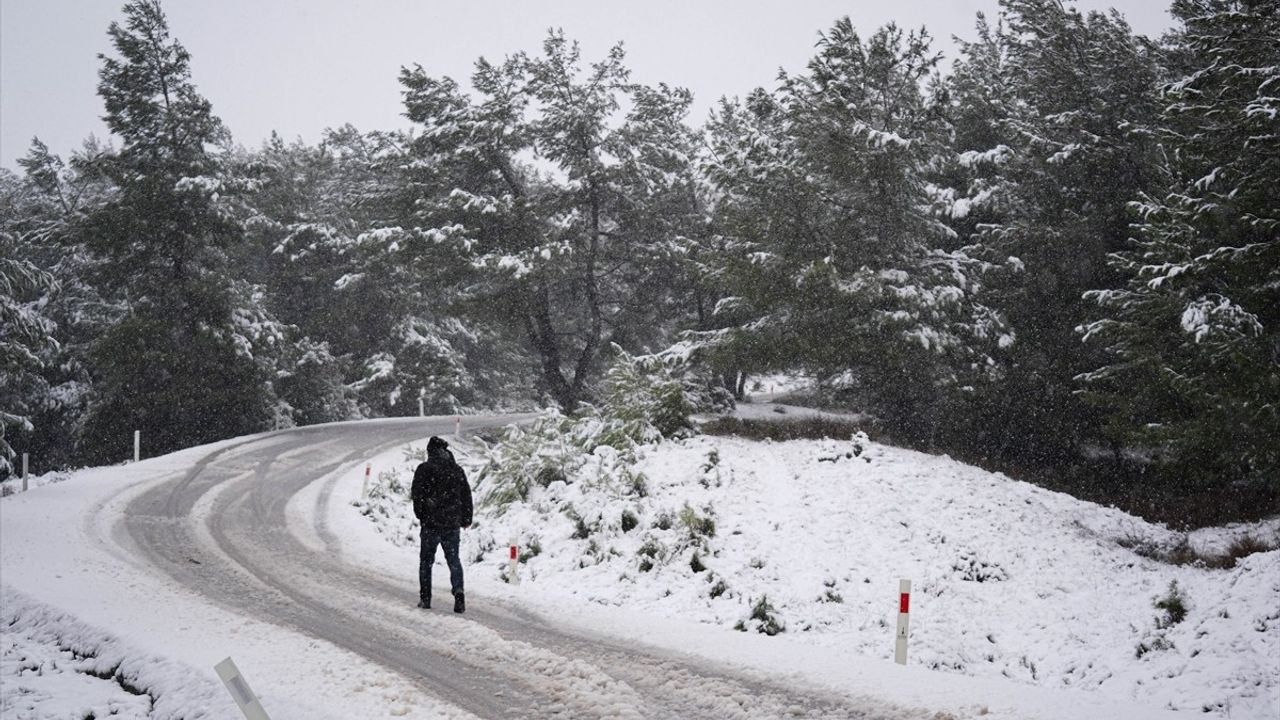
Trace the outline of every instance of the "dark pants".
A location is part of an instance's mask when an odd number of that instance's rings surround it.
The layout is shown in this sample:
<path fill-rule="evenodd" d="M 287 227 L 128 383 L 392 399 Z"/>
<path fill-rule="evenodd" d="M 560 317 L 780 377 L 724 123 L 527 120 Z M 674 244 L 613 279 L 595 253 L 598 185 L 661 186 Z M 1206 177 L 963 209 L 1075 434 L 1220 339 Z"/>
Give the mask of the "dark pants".
<path fill-rule="evenodd" d="M 420 565 L 419 569 L 420 591 L 420 600 L 429 601 L 432 594 L 432 568 L 435 558 L 437 545 L 443 546 L 445 559 L 450 571 L 451 588 L 455 595 L 463 591 L 463 571 L 459 556 L 460 532 L 459 528 L 439 528 L 423 526 L 421 532 Z"/>

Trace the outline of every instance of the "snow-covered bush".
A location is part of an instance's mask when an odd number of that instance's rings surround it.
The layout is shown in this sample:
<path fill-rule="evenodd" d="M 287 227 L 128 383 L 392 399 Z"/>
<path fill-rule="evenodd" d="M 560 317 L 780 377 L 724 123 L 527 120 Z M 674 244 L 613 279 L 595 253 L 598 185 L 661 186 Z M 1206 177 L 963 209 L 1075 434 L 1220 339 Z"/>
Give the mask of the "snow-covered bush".
<path fill-rule="evenodd" d="M 635 464 L 635 452 L 642 446 L 693 434 L 689 416 L 693 411 L 684 383 L 676 377 L 675 362 L 655 356 L 632 356 L 615 346 L 616 358 L 605 377 L 601 406 L 582 404 L 576 418 L 552 409 L 531 424 L 509 427 L 497 442 L 484 449 L 484 462 L 474 480 L 483 502 L 500 509 L 517 500 L 528 500 L 532 487 L 546 487 L 557 481 L 573 483 L 586 465 L 594 459 L 593 474 L 589 479 L 620 494 L 645 495 L 645 478 L 629 469 Z"/>
<path fill-rule="evenodd" d="M 767 595 L 762 595 L 753 603 L 750 617 L 740 621 L 735 625 L 735 629 L 743 632 L 750 630 L 768 635 L 773 636 L 785 631 L 785 624 L 779 620 L 777 610 L 769 601 Z"/>
<path fill-rule="evenodd" d="M 402 464 L 378 471 L 365 489 L 362 498 L 352 502 L 362 515 L 370 519 L 378 530 L 397 546 L 411 546 L 418 542 L 418 521 L 414 515 L 410 495 L 412 474 L 418 463 L 426 461 L 426 447 L 407 446 L 404 451 Z"/>

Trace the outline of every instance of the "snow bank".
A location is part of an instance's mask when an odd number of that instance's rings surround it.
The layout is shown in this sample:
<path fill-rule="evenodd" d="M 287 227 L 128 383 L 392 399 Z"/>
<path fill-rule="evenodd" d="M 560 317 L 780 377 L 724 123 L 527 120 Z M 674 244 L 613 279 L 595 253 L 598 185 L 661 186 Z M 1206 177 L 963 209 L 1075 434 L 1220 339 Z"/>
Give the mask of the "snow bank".
<path fill-rule="evenodd" d="M 1166 565 L 1125 548 L 1136 538 L 1163 545 L 1177 534 L 1132 516 L 938 457 L 857 440 L 763 443 L 729 438 L 700 437 L 645 449 L 633 469 L 644 482 L 612 484 L 613 451 L 602 447 L 576 476 L 533 489 L 526 500 L 480 510 L 474 529 L 463 535 L 468 574 L 509 597 L 533 599 L 547 607 L 616 609 L 638 617 L 695 620 L 728 635 L 767 630 L 814 650 L 886 663 L 892 658 L 899 577 L 914 580 L 910 665 L 1017 685 L 1032 685 L 1161 708 L 1242 718 L 1275 718 L 1280 698 L 1280 550 L 1255 554 L 1228 571 Z M 388 540 L 411 553 L 417 533 L 404 496 L 390 491 L 362 509 Z M 1195 542 L 1209 546 L 1247 532 L 1274 533 L 1277 523 L 1197 533 Z M 503 586 L 507 544 L 513 536 L 521 547 L 522 586 Z M 1185 619 L 1172 624 L 1156 605 L 1175 582 L 1187 608 Z M 400 493 L 407 489 L 412 463 L 386 455 L 384 481 L 398 474 Z"/>
<path fill-rule="evenodd" d="M 112 717 L 163 720 L 198 720 L 202 718 L 233 717 L 238 711 L 226 692 L 198 671 L 182 663 L 140 651 L 116 636 L 91 626 L 13 590 L 0 588 L 0 622 L 4 627 L 0 659 L 0 673 L 5 689 L 0 707 L 6 717 L 33 718 Z"/>

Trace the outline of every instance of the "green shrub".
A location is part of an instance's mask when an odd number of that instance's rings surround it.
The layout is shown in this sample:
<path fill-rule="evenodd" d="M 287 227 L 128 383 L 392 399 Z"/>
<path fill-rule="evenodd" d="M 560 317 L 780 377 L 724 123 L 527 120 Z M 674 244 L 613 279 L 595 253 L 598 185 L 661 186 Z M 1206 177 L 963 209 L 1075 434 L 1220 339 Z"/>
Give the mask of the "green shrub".
<path fill-rule="evenodd" d="M 585 539 L 589 538 L 596 528 L 594 525 L 588 525 L 584 518 L 580 516 L 571 505 L 564 509 L 563 513 L 574 522 L 575 532 L 571 535 L 572 539 Z"/>
<path fill-rule="evenodd" d="M 1177 581 L 1173 580 L 1170 585 L 1166 596 L 1155 599 L 1154 606 L 1164 612 L 1163 616 L 1157 617 L 1156 624 L 1157 628 L 1164 629 L 1169 628 L 1181 622 L 1185 619 L 1187 612 L 1186 598 L 1178 586 Z"/>
<path fill-rule="evenodd" d="M 624 466 L 618 470 L 620 485 L 624 491 L 634 495 L 639 498 L 643 498 L 648 496 L 648 490 L 647 479 L 643 473 L 633 471 L 628 467 Z"/>
<path fill-rule="evenodd" d="M 658 437 L 653 440 L 686 436 L 692 433 L 693 426 L 689 416 L 695 411 L 678 376 L 682 372 L 681 362 L 655 355 L 632 356 L 613 344 L 615 358 L 605 377 L 604 388 L 605 414 L 627 423 L 637 423 L 651 427 Z"/>
<path fill-rule="evenodd" d="M 638 555 L 652 558 L 656 558 L 663 553 L 664 548 L 655 538 L 647 537 L 644 542 L 637 552 Z"/>
<path fill-rule="evenodd" d="M 1173 649 L 1175 645 L 1161 635 L 1150 642 L 1149 646 L 1146 642 L 1140 642 L 1136 648 L 1136 657 L 1140 658 L 1150 652 Z"/>
<path fill-rule="evenodd" d="M 700 573 L 706 570 L 706 566 L 703 563 L 698 553 L 695 551 L 691 557 L 690 566 L 693 573 Z"/>
<path fill-rule="evenodd" d="M 517 559 L 519 563 L 526 563 L 531 559 L 541 554 L 543 549 L 538 538 L 533 538 L 526 545 L 519 553 Z"/>
<path fill-rule="evenodd" d="M 535 488 L 574 480 L 597 448 L 606 447 L 619 451 L 611 465 L 603 462 L 597 482 L 611 492 L 629 492 L 641 497 L 648 495 L 647 478 L 633 471 L 636 447 L 690 434 L 693 428 L 688 416 L 692 411 L 673 363 L 656 356 L 631 356 L 615 346 L 615 358 L 606 375 L 600 408 L 583 402 L 572 418 L 552 410 L 530 423 L 508 427 L 494 443 L 485 443 L 483 464 L 475 475 L 475 488 L 482 492 L 481 502 L 503 511 L 510 503 L 527 500 Z"/>
<path fill-rule="evenodd" d="M 705 538 L 711 538 L 715 536 L 715 523 L 711 516 L 710 507 L 707 508 L 707 516 L 703 517 L 698 515 L 696 511 L 686 503 L 679 513 L 679 519 L 692 539 Z"/>
<path fill-rule="evenodd" d="M 628 532 L 636 527 L 639 522 L 637 515 L 628 509 L 623 511 L 621 518 L 621 528 L 624 533 Z"/>
<path fill-rule="evenodd" d="M 745 632 L 749 627 L 754 628 L 757 632 L 773 636 L 785 631 L 785 626 L 777 617 L 777 610 L 768 600 L 766 595 L 762 595 L 753 605 L 749 617 L 734 627 Z"/>
<path fill-rule="evenodd" d="M 709 591 L 709 597 L 714 599 L 724 595 L 729 589 L 729 587 L 723 579 L 717 579 Z"/>
<path fill-rule="evenodd" d="M 708 473 L 719 466 L 720 462 L 720 456 L 717 448 L 712 447 L 708 452 L 706 461 L 702 467 L 702 472 Z"/>

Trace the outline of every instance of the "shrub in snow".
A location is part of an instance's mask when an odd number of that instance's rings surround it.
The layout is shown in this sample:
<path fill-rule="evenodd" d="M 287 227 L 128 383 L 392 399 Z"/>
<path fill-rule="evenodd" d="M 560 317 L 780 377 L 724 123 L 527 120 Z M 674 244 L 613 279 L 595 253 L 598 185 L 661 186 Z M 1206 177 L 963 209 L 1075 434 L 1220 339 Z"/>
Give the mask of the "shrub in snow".
<path fill-rule="evenodd" d="M 690 540 L 697 541 L 714 538 L 716 529 L 714 520 L 711 516 L 713 511 L 709 505 L 705 510 L 706 515 L 701 516 L 691 507 L 686 503 L 681 510 L 679 516 L 680 523 L 687 530 Z"/>
<path fill-rule="evenodd" d="M 608 413 L 619 420 L 649 424 L 663 438 L 675 438 L 691 434 L 693 427 L 689 417 L 694 410 L 683 383 L 674 376 L 673 366 L 659 356 L 630 356 L 615 345 L 618 356 L 606 375 L 604 396 Z"/>
<path fill-rule="evenodd" d="M 539 555 L 542 551 L 542 547 L 540 541 L 536 538 L 529 540 L 524 549 L 519 552 L 518 557 L 518 562 L 523 563 L 527 563 L 530 559 Z"/>
<path fill-rule="evenodd" d="M 620 524 L 621 528 L 624 533 L 633 529 L 638 525 L 639 520 L 635 513 L 628 509 L 623 511 Z"/>
<path fill-rule="evenodd" d="M 952 570 L 958 573 L 961 580 L 975 582 L 997 582 L 1007 580 L 1009 575 L 1000 565 L 981 559 L 974 551 L 965 551 L 957 561 L 952 564 Z"/>
<path fill-rule="evenodd" d="M 571 537 L 574 539 L 587 539 L 596 528 L 592 525 L 588 525 L 584 519 L 575 511 L 572 505 L 568 505 L 563 513 L 575 523 L 575 532 Z"/>
<path fill-rule="evenodd" d="M 768 600 L 767 595 L 763 595 L 752 604 L 751 614 L 748 618 L 741 620 L 735 625 L 735 629 L 743 632 L 750 630 L 772 636 L 776 635 L 785 631 L 785 625 L 777 618 L 777 610 Z"/>
<path fill-rule="evenodd" d="M 833 603 L 842 604 L 844 601 L 843 596 L 835 591 L 836 581 L 834 578 L 827 578 L 823 583 L 825 590 L 824 594 L 818 598 L 818 602 L 829 603 Z"/>
<path fill-rule="evenodd" d="M 410 496 L 412 473 L 417 464 L 426 460 L 426 447 L 407 446 L 403 456 L 403 464 L 380 471 L 371 478 L 365 497 L 351 502 L 360 512 L 371 520 L 376 529 L 398 546 L 414 545 L 419 542 L 417 519 L 413 514 Z M 476 551 L 481 555 L 493 548 L 483 547 Z"/>
<path fill-rule="evenodd" d="M 703 572 L 707 569 L 698 553 L 695 551 L 692 555 L 690 562 L 690 567 L 693 573 L 699 573 Z"/>
<path fill-rule="evenodd" d="M 709 592 L 709 597 L 713 599 L 720 597 L 726 593 L 729 589 L 728 584 L 721 578 L 716 578 Z M 709 576 L 710 579 L 713 576 Z"/>
<path fill-rule="evenodd" d="M 664 554 L 664 548 L 662 544 L 653 537 L 647 537 L 643 544 L 637 552 L 637 556 L 647 557 L 651 559 L 656 559 Z"/>
<path fill-rule="evenodd" d="M 1177 581 L 1173 579 L 1170 583 L 1167 595 L 1156 599 L 1154 606 L 1158 609 L 1162 610 L 1164 614 L 1156 619 L 1156 626 L 1160 629 L 1167 629 L 1183 621 L 1187 613 L 1186 598 L 1178 586 Z"/>

